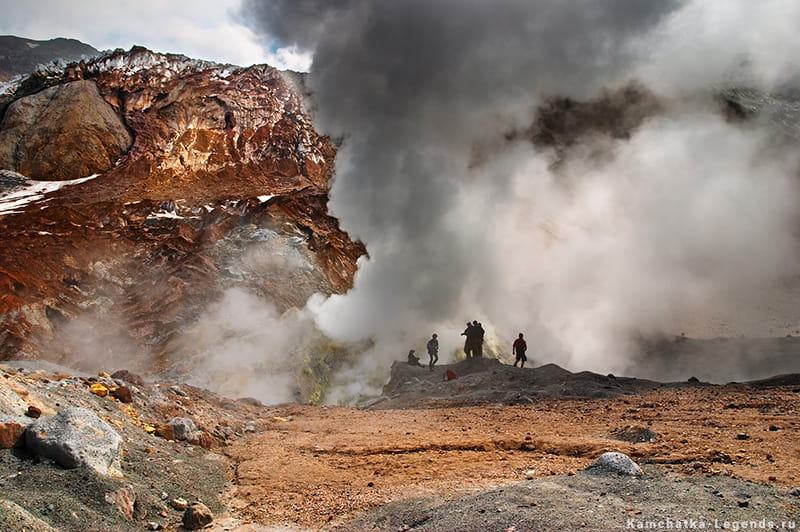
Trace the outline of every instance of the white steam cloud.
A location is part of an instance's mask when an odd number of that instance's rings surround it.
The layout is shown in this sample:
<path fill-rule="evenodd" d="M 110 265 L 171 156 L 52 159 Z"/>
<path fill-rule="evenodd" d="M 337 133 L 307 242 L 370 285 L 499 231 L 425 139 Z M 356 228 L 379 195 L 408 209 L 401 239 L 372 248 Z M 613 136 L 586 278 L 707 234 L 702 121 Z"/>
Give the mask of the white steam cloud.
<path fill-rule="evenodd" d="M 520 330 L 528 333 L 534 360 L 559 362 L 573 369 L 627 371 L 636 339 L 661 333 L 718 334 L 763 333 L 758 309 L 766 296 L 798 272 L 798 149 L 770 120 L 730 120 L 722 112 L 714 92 L 746 80 L 750 89 L 771 93 L 800 88 L 792 60 L 800 51 L 792 21 L 800 20 L 800 5 L 791 1 L 686 2 L 503 0 L 495 2 L 416 0 L 397 2 L 298 0 L 251 0 L 244 3 L 255 29 L 282 43 L 314 52 L 308 83 L 314 93 L 317 128 L 344 141 L 338 155 L 330 209 L 352 236 L 363 240 L 368 249 L 350 293 L 310 302 L 318 325 L 330 336 L 347 341 L 370 339 L 376 344 L 361 363 L 339 377 L 347 391 L 415 346 L 420 352 L 431 332 L 439 332 L 443 354 L 456 351 L 465 319 L 482 320 L 505 349 Z M 653 93 L 659 104 L 642 123 L 619 138 L 596 132 L 565 146 L 562 153 L 513 133 L 529 129 L 542 105 L 556 97 L 590 100 L 634 81 Z M 790 315 L 786 326 L 796 327 L 800 315 Z"/>

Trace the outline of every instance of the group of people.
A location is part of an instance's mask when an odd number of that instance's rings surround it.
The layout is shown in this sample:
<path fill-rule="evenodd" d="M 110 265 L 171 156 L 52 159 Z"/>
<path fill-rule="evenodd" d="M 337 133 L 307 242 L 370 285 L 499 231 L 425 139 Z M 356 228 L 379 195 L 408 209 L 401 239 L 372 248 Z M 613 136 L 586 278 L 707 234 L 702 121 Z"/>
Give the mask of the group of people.
<path fill-rule="evenodd" d="M 464 350 L 468 358 L 475 357 L 481 357 L 482 353 L 485 331 L 479 322 L 475 321 L 471 322 L 467 322 L 467 327 L 461 335 L 466 336 Z M 518 336 L 512 344 L 512 350 L 515 356 L 515 361 L 513 365 L 516 367 L 519 362 L 521 369 L 527 360 L 526 352 L 527 350 L 527 344 L 521 331 Z M 427 343 L 426 347 L 429 357 L 428 366 L 431 372 L 438 361 L 438 355 L 439 347 L 438 336 L 435 332 Z M 415 349 L 411 349 L 408 354 L 407 364 L 420 367 L 425 367 L 415 353 Z"/>
<path fill-rule="evenodd" d="M 481 357 L 482 355 L 485 331 L 480 323 L 476 321 L 471 322 L 467 322 L 467 326 L 464 332 L 461 333 L 462 336 L 466 336 L 464 348 L 467 358 L 476 357 Z"/>

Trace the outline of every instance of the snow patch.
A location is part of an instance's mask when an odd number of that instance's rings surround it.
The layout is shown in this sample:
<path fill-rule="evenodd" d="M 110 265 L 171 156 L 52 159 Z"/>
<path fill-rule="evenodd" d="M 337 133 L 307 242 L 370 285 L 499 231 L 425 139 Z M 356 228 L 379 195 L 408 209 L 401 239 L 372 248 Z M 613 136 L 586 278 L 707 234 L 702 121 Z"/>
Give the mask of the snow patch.
<path fill-rule="evenodd" d="M 74 185 L 88 181 L 99 176 L 99 174 L 95 174 L 90 176 L 73 180 L 57 181 L 32 181 L 26 186 L 9 191 L 5 193 L 0 193 L 0 216 L 22 212 L 23 207 L 44 200 L 46 196 L 66 186 Z"/>
<path fill-rule="evenodd" d="M 184 217 L 172 212 L 155 212 L 147 216 L 147 219 L 184 219 Z"/>
<path fill-rule="evenodd" d="M 261 203 L 265 203 L 274 197 L 274 195 L 260 195 L 262 196 L 257 196 L 257 198 Z"/>

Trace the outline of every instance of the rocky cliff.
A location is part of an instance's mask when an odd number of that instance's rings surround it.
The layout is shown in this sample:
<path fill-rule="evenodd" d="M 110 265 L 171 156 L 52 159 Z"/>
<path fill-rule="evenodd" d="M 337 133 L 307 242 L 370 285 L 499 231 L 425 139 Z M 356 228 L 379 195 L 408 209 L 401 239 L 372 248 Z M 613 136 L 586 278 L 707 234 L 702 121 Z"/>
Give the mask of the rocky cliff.
<path fill-rule="evenodd" d="M 6 86 L 0 107 L 0 228 L 4 239 L 0 262 L 0 357 L 80 358 L 72 342 L 64 341 L 64 330 L 73 337 L 88 316 L 95 342 L 105 346 L 108 358 L 163 369 L 182 356 L 169 340 L 194 323 L 200 313 L 227 289 L 241 287 L 268 299 L 281 311 L 304 304 L 310 294 L 341 292 L 350 286 L 358 257 L 366 252 L 361 244 L 352 242 L 327 213 L 328 189 L 336 150 L 330 140 L 315 133 L 305 106 L 302 76 L 259 65 L 242 69 L 134 48 L 127 52 L 119 50 L 98 58 L 38 72 Z"/>

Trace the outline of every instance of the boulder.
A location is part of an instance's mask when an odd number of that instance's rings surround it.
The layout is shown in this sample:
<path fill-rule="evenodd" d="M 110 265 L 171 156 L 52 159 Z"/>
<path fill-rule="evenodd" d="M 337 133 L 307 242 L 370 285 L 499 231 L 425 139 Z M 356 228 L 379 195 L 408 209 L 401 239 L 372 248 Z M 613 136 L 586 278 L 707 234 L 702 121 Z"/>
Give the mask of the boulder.
<path fill-rule="evenodd" d="M 119 386 L 119 387 L 111 391 L 111 395 L 118 400 L 123 403 L 129 403 L 133 402 L 133 397 L 132 392 L 130 388 L 126 386 Z"/>
<path fill-rule="evenodd" d="M 183 527 L 189 530 L 198 530 L 210 524 L 213 520 L 213 515 L 209 508 L 200 502 L 194 502 L 187 507 L 184 513 L 182 520 Z"/>
<path fill-rule="evenodd" d="M 644 473 L 641 469 L 628 455 L 618 452 L 604 452 L 597 461 L 584 470 L 592 473 L 613 473 L 625 476 L 639 476 Z"/>
<path fill-rule="evenodd" d="M 26 428 L 31 420 L 23 417 L 0 416 L 0 449 L 7 449 L 19 446 L 24 440 L 23 436 Z"/>
<path fill-rule="evenodd" d="M 84 177 L 109 170 L 119 158 L 132 144 L 132 137 L 122 120 L 113 109 L 102 97 L 93 81 L 82 80 L 51 87 L 15 101 L 8 107 L 0 132 L 0 168 L 14 171 L 36 180 L 66 180 Z"/>
<path fill-rule="evenodd" d="M 42 418 L 32 423 L 25 432 L 25 442 L 28 449 L 33 453 L 53 460 L 65 468 L 87 467 L 102 475 L 108 475 L 112 465 L 119 455 L 122 438 L 114 429 L 89 409 L 73 407 L 63 409 L 53 416 Z"/>
<path fill-rule="evenodd" d="M 127 370 L 118 370 L 111 375 L 111 378 L 121 380 L 127 382 L 136 386 L 142 386 L 145 384 L 143 378 L 137 374 L 131 372 Z"/>
<path fill-rule="evenodd" d="M 173 427 L 174 435 L 176 440 L 186 440 L 190 434 L 198 430 L 193 420 L 188 418 L 176 417 L 171 420 L 168 424 Z"/>

